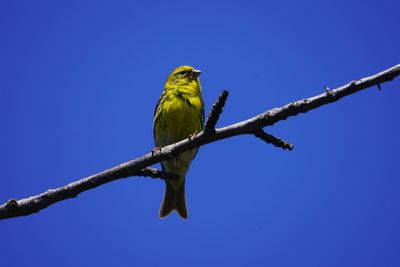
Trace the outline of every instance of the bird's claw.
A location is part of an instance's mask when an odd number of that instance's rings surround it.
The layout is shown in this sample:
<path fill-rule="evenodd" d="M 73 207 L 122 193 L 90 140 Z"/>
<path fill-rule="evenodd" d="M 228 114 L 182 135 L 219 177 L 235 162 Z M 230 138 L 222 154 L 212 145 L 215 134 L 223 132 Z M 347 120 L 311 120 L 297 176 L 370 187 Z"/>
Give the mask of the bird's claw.
<path fill-rule="evenodd" d="M 198 133 L 199 132 L 195 132 L 191 134 L 190 134 L 188 138 L 189 138 L 190 142 Z"/>
<path fill-rule="evenodd" d="M 154 156 L 156 154 L 161 152 L 161 147 L 156 147 L 151 150 L 152 156 Z"/>

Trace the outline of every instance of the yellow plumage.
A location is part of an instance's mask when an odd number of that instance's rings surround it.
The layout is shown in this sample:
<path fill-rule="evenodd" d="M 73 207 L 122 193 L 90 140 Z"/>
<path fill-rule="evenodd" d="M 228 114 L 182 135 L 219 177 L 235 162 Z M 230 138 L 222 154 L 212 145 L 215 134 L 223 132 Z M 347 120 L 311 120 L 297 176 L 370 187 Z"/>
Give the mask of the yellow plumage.
<path fill-rule="evenodd" d="M 200 71 L 196 70 L 190 66 L 182 66 L 175 69 L 168 77 L 162 94 L 157 104 L 155 111 L 153 130 L 155 142 L 156 146 L 160 147 L 177 142 L 189 137 L 191 134 L 199 132 L 203 129 L 204 117 L 204 105 L 201 94 L 201 90 L 199 78 Z M 175 209 L 182 218 L 187 219 L 187 210 L 185 198 L 185 177 L 191 162 L 196 154 L 198 149 L 194 149 L 182 153 L 175 158 L 161 163 L 164 171 L 174 173 L 179 175 L 179 180 L 166 180 L 166 189 L 160 211 L 159 215 L 161 218 L 167 216 Z"/>

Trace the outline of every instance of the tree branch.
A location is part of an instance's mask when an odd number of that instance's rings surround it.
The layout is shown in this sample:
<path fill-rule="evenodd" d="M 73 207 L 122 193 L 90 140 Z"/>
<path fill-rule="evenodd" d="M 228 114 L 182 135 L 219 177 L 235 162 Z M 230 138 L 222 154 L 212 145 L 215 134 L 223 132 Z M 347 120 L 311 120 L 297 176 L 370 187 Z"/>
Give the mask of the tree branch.
<path fill-rule="evenodd" d="M 294 145 L 287 142 L 274 136 L 267 133 L 262 129 L 259 129 L 261 130 L 255 132 L 254 135 L 267 143 L 271 144 L 277 147 L 284 149 L 292 150 L 294 147 Z"/>
<path fill-rule="evenodd" d="M 138 172 L 135 176 L 149 177 L 154 178 L 167 179 L 172 180 L 176 180 L 180 177 L 176 174 L 170 173 L 161 171 L 157 169 L 149 167 L 146 167 Z"/>
<path fill-rule="evenodd" d="M 377 86 L 381 89 L 381 84 L 392 80 L 396 77 L 400 75 L 400 64 L 377 74 L 358 80 L 353 81 L 345 85 L 332 90 L 326 87 L 326 91 L 319 95 L 290 103 L 282 107 L 272 109 L 246 120 L 206 133 L 204 131 L 174 144 L 169 145 L 140 157 L 80 180 L 74 182 L 62 187 L 55 189 L 50 189 L 42 194 L 19 200 L 12 199 L 0 206 L 0 219 L 8 218 L 27 215 L 37 212 L 53 204 L 68 198 L 73 198 L 83 192 L 94 188 L 106 183 L 131 176 L 147 174 L 146 176 L 157 177 L 161 176 L 166 177 L 173 177 L 173 174 L 162 174 L 161 172 L 146 168 L 156 163 L 173 158 L 180 153 L 210 143 L 223 139 L 244 134 L 248 134 L 255 135 L 268 142 L 274 144 L 278 139 L 270 135 L 265 135 L 261 133 L 263 127 L 270 126 L 289 117 L 305 112 L 336 101 L 348 95 L 353 94 L 372 86 Z M 210 125 L 211 129 L 215 127 L 218 117 L 222 110 L 222 105 L 215 121 Z"/>
<path fill-rule="evenodd" d="M 215 133 L 215 127 L 218 120 L 221 114 L 226 101 L 229 94 L 229 92 L 225 90 L 224 89 L 213 106 L 209 114 L 204 126 L 204 132 L 206 135 Z"/>

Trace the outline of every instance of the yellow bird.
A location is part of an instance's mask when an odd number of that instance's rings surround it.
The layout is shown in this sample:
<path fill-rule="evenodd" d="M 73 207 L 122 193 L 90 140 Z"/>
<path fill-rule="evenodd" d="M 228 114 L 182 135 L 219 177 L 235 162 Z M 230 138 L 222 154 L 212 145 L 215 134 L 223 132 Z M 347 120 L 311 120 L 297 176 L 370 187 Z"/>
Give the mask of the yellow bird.
<path fill-rule="evenodd" d="M 201 93 L 201 88 L 199 78 L 201 71 L 197 70 L 190 66 L 180 66 L 173 71 L 168 77 L 162 94 L 156 106 L 154 116 L 153 132 L 156 146 L 161 147 L 180 141 L 191 136 L 192 134 L 200 132 L 203 128 L 204 120 L 204 105 Z M 179 175 L 179 180 L 166 180 L 166 188 L 160 210 L 159 215 L 161 218 L 165 217 L 175 210 L 185 220 L 188 216 L 185 197 L 185 177 L 191 163 L 197 152 L 198 148 L 181 153 L 176 158 L 161 162 L 163 171 L 173 173 Z"/>

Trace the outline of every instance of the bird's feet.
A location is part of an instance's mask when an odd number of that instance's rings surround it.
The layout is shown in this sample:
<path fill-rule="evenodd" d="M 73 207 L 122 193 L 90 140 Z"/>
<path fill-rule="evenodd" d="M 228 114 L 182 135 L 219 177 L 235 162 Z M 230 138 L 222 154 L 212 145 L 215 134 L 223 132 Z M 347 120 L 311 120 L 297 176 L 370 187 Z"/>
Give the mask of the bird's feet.
<path fill-rule="evenodd" d="M 156 154 L 161 152 L 161 147 L 156 147 L 151 150 L 152 156 L 154 156 Z"/>
<path fill-rule="evenodd" d="M 195 132 L 191 134 L 190 134 L 188 138 L 190 142 L 198 133 L 199 132 Z"/>

